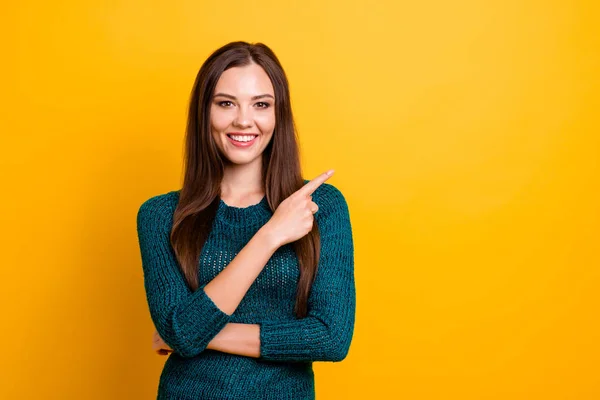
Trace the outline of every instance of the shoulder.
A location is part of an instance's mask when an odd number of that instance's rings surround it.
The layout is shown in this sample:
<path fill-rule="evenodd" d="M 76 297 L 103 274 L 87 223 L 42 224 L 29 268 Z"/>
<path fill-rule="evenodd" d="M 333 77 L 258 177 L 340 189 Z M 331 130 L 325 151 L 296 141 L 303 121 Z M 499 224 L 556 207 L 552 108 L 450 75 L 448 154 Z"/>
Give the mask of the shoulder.
<path fill-rule="evenodd" d="M 171 221 L 174 212 L 177 206 L 179 198 L 179 190 L 178 190 L 152 196 L 141 203 L 137 213 L 137 220 L 138 228 L 150 225 L 153 226 Z"/>

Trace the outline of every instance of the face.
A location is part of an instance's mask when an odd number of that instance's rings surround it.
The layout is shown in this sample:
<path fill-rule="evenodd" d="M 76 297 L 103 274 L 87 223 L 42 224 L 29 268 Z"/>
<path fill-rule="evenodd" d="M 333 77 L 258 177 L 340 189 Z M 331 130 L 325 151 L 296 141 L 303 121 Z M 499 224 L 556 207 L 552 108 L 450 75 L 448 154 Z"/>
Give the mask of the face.
<path fill-rule="evenodd" d="M 267 74 L 259 65 L 251 64 L 243 67 L 233 67 L 223 72 L 216 85 L 210 108 L 211 133 L 219 149 L 226 159 L 233 164 L 246 164 L 259 159 L 272 137 L 275 125 L 275 103 L 273 86 Z"/>

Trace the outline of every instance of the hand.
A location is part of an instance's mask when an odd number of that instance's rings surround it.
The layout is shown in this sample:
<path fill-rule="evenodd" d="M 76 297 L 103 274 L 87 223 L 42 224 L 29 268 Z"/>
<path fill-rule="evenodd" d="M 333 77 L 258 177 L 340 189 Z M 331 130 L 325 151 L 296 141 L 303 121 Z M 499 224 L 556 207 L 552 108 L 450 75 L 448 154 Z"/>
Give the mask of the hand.
<path fill-rule="evenodd" d="M 153 349 L 157 354 L 162 355 L 166 355 L 173 351 L 163 340 L 155 329 L 153 337 Z"/>
<path fill-rule="evenodd" d="M 314 215 L 318 210 L 318 205 L 312 201 L 312 193 L 323 183 L 333 175 L 334 169 L 320 175 L 308 182 L 301 188 L 287 198 L 278 206 L 273 215 L 266 225 L 268 231 L 277 246 L 281 246 L 299 239 L 307 234 L 312 230 L 314 219 Z"/>

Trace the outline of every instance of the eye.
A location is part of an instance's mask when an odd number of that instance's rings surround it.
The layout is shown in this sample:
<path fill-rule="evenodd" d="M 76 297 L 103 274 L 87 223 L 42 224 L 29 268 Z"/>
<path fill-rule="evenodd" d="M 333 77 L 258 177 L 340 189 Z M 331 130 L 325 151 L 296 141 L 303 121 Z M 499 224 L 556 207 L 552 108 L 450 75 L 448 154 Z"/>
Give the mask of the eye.
<path fill-rule="evenodd" d="M 256 104 L 262 104 L 265 105 L 258 108 L 266 108 L 270 107 L 270 104 L 266 102 L 260 102 Z"/>
<path fill-rule="evenodd" d="M 229 101 L 222 101 L 217 103 L 218 105 L 224 107 L 228 107 L 223 105 L 225 103 L 232 103 Z"/>

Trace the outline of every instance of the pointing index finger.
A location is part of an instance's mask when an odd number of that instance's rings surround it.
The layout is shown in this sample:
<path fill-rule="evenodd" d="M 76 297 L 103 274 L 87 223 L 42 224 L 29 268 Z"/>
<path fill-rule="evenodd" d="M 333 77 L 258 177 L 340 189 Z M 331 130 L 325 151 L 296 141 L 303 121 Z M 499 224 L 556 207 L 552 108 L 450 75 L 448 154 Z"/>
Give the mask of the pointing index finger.
<path fill-rule="evenodd" d="M 314 178 L 307 183 L 301 188 L 296 192 L 305 195 L 310 195 L 323 183 L 333 175 L 334 170 L 332 169 Z"/>

